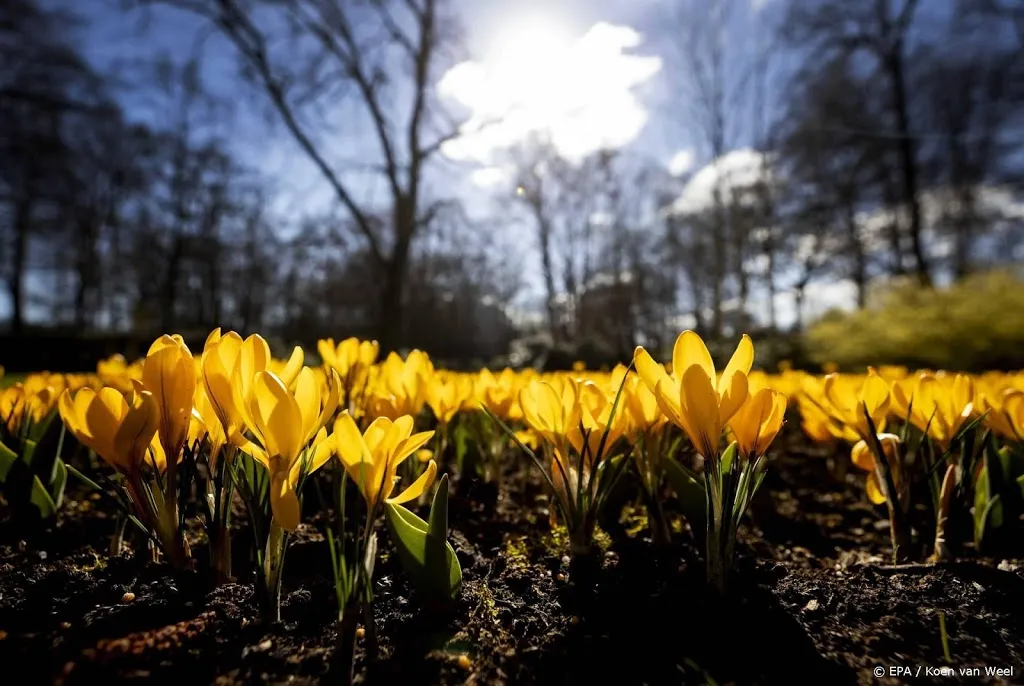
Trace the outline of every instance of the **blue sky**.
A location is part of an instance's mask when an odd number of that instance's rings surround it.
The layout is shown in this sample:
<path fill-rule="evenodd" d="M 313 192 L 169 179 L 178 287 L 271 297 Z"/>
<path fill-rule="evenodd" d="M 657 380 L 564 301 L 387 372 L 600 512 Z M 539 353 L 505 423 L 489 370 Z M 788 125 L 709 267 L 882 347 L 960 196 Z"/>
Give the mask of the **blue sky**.
<path fill-rule="evenodd" d="M 146 84 L 138 68 L 158 54 L 180 63 L 201 49 L 204 83 L 228 104 L 242 102 L 246 106 L 234 108 L 223 131 L 241 153 L 271 177 L 294 178 L 305 163 L 282 132 L 269 125 L 264 107 L 252 107 L 243 86 L 237 85 L 237 66 L 230 48 L 216 35 L 200 41 L 202 22 L 185 13 L 163 7 L 125 12 L 118 0 L 47 0 L 48 4 L 72 10 L 85 18 L 86 26 L 80 31 L 79 42 L 90 61 L 102 70 L 122 74 L 126 82 L 120 96 L 131 116 L 158 124 L 169 123 L 168 99 Z M 527 0 L 519 3 L 507 0 L 457 0 L 466 30 L 468 56 L 480 59 L 508 24 L 526 16 L 556 25 L 569 36 L 578 38 L 599 22 L 633 28 L 643 39 L 633 52 L 671 59 L 672 46 L 684 32 L 669 0 Z M 679 109 L 672 74 L 667 66 L 647 82 L 637 86 L 636 91 L 651 119 L 630 147 L 639 152 L 667 162 L 678 148 L 696 147 L 688 140 L 686 122 Z M 771 11 L 770 0 L 736 0 L 738 22 L 731 39 L 743 41 L 743 19 L 763 17 Z"/>
<path fill-rule="evenodd" d="M 696 178 L 711 158 L 687 91 L 687 63 L 681 55 L 687 40 L 708 40 L 708 31 L 693 32 L 682 16 L 685 0 L 454 0 L 464 22 L 469 68 L 453 79 L 449 102 L 458 102 L 482 117 L 519 84 L 518 119 L 510 116 L 496 135 L 507 140 L 548 117 L 553 137 L 560 131 L 567 153 L 593 148 L 600 139 Z M 47 4 L 75 11 L 87 21 L 76 38 L 86 56 L 101 72 L 119 74 L 124 83 L 118 94 L 130 116 L 162 127 L 173 123 L 173 100 L 155 88 L 143 66 L 160 54 L 179 64 L 201 51 L 203 83 L 218 99 L 217 124 L 206 132 L 224 138 L 245 162 L 268 179 L 276 189 L 276 211 L 296 224 L 303 215 L 322 212 L 333 205 L 333 197 L 320 176 L 275 120 L 264 99 L 240 82 L 232 49 L 222 37 L 203 32 L 202 21 L 186 13 L 163 7 L 126 12 L 118 0 L 44 0 Z M 750 87 L 737 87 L 739 62 L 767 47 L 769 28 L 782 17 L 782 0 L 734 0 L 724 39 L 728 98 L 749 98 L 731 112 L 728 147 L 751 159 Z M 441 166 L 432 184 L 463 199 L 471 213 L 484 218 L 495 211 L 494 192 L 506 179 L 490 145 L 468 137 L 456 157 L 463 162 Z M 371 160 L 378 153 L 356 103 L 340 103 L 334 119 L 340 123 L 325 142 L 335 160 Z M 778 113 L 784 78 L 806 55 L 774 52 L 765 95 L 766 121 Z M 516 238 L 529 228 L 496 224 L 527 264 L 527 301 L 540 296 L 538 269 L 530 242 Z M 951 0 L 923 0 L 920 11 L 931 27 L 941 23 Z M 357 177 L 365 196 L 384 201 L 385 195 L 376 183 Z M 688 0 L 690 8 L 707 9 L 706 0 Z M 511 45 L 511 57 L 500 50 Z M 543 62 L 563 65 L 561 71 Z M 540 61 L 528 69 L 521 64 Z"/>
<path fill-rule="evenodd" d="M 695 172 L 711 159 L 686 101 L 685 74 L 679 46 L 691 33 L 675 0 L 455 0 L 465 25 L 467 58 L 486 65 L 496 44 L 512 38 L 525 45 L 527 58 L 546 29 L 555 31 L 580 65 L 561 76 L 570 83 L 596 79 L 594 103 L 580 125 L 574 119 L 560 127 L 571 135 L 583 125 L 595 128 L 594 142 L 606 136 L 622 149 L 664 165 L 686 159 L 677 172 Z M 223 103 L 214 134 L 224 137 L 244 161 L 268 178 L 276 189 L 276 208 L 280 216 L 294 220 L 280 229 L 285 233 L 305 214 L 321 212 L 334 201 L 321 177 L 270 114 L 264 100 L 240 84 L 232 48 L 219 36 L 204 34 L 202 21 L 186 13 L 163 7 L 125 12 L 119 0 L 46 0 L 49 4 L 72 10 L 87 19 L 78 40 L 88 59 L 100 70 L 121 75 L 125 83 L 119 94 L 130 116 L 160 126 L 173 124 L 173 100 L 154 88 L 142 66 L 160 54 L 179 64 L 201 51 L 204 83 Z M 531 241 L 520 239 L 529 227 L 486 222 L 487 215 L 500 211 L 492 200 L 495 188 L 482 187 L 474 173 L 496 171 L 486 152 L 468 154 L 481 164 L 444 165 L 445 176 L 434 183 L 461 197 L 472 213 L 503 234 L 501 243 L 521 252 L 527 287 L 522 297 L 524 307 L 539 310 L 540 286 L 539 267 Z M 734 0 L 726 33 L 727 79 L 739 78 L 730 60 L 763 44 L 766 26 L 778 19 L 779 0 Z M 338 159 L 371 158 L 377 153 L 364 129 L 351 123 L 360 120 L 358 112 L 342 109 L 337 117 L 346 123 L 328 143 Z M 732 123 L 729 147 L 742 148 L 751 145 L 747 115 Z M 615 131 L 628 119 L 635 120 L 639 112 L 644 121 L 625 134 Z M 372 198 L 385 198 L 378 186 L 366 181 L 364 194 Z M 620 83 L 614 93 L 601 93 L 601 82 Z M 707 10 L 706 0 L 690 0 L 690 9 Z M 542 80 L 548 70 L 541 66 L 539 73 L 527 74 L 529 81 Z M 548 110 L 533 108 L 533 119 L 543 118 Z M 592 60 L 601 62 L 601 73 L 587 67 Z M 526 26 L 520 34 L 509 36 L 510 27 Z M 571 116 L 562 110 L 550 113 L 553 118 Z M 487 71 L 483 84 L 495 74 Z M 471 84 L 469 97 L 479 88 Z"/>

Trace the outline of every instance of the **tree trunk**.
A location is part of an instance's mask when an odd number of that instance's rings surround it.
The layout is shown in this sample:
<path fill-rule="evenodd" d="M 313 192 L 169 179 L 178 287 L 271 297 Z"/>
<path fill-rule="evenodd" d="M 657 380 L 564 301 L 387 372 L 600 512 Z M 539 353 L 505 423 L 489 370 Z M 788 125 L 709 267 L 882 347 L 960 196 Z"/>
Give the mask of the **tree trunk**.
<path fill-rule="evenodd" d="M 711 338 L 716 341 L 721 340 L 723 329 L 723 297 L 724 283 L 727 254 L 725 235 L 727 225 L 719 183 L 717 180 L 714 192 L 714 230 L 712 240 L 714 252 L 712 270 L 712 307 Z"/>
<path fill-rule="evenodd" d="M 165 332 L 173 332 L 176 328 L 176 316 L 177 292 L 179 269 L 183 251 L 183 242 L 181 236 L 175 236 L 172 240 L 172 249 L 167 263 L 163 293 L 161 299 L 161 319 L 162 327 Z"/>
<path fill-rule="evenodd" d="M 774 237 L 770 236 L 765 244 L 765 250 L 767 258 L 766 277 L 766 285 L 768 294 L 769 322 L 769 328 L 773 335 L 777 332 L 777 314 L 774 299 L 776 295 L 775 269 L 776 257 L 775 252 Z"/>
<path fill-rule="evenodd" d="M 899 213 L 897 209 L 898 201 L 890 179 L 883 177 L 883 200 L 885 207 L 892 208 L 892 215 L 888 224 L 888 235 L 892 258 L 890 273 L 894 276 L 900 276 L 905 273 L 903 255 L 903 246 Z"/>
<path fill-rule="evenodd" d="M 848 238 L 853 261 L 853 270 L 852 277 L 856 287 L 857 295 L 857 309 L 863 309 L 866 305 L 867 271 L 867 260 L 863 244 L 860 239 L 856 218 L 852 203 L 845 203 L 845 220 Z"/>
<path fill-rule="evenodd" d="M 378 338 L 382 350 L 395 351 L 402 345 L 404 330 L 404 286 L 408 267 L 411 238 L 414 233 L 415 211 L 408 202 L 398 200 L 394 211 L 395 233 L 396 239 L 392 252 L 384 267 L 384 281 L 381 293 L 381 309 L 379 313 Z"/>
<path fill-rule="evenodd" d="M 89 301 L 90 293 L 94 293 L 96 288 L 96 256 L 95 252 L 96 236 L 96 221 L 89 215 L 78 217 L 78 245 L 76 262 L 77 280 L 74 305 L 74 319 L 75 327 L 81 331 L 86 329 L 89 323 Z"/>
<path fill-rule="evenodd" d="M 918 191 L 916 145 L 911 135 L 908 108 L 905 89 L 902 54 L 902 41 L 899 41 L 889 55 L 888 63 L 893 91 L 893 100 L 899 137 L 899 153 L 905 203 L 909 214 L 909 230 L 911 247 L 916 275 L 923 286 L 931 286 L 930 271 L 922 240 L 922 215 Z"/>
<path fill-rule="evenodd" d="M 802 281 L 794 287 L 795 329 L 800 332 L 804 331 L 803 310 L 805 291 L 807 285 L 806 281 Z"/>
<path fill-rule="evenodd" d="M 11 330 L 14 335 L 18 335 L 22 332 L 24 323 L 24 294 L 23 290 L 25 275 L 27 269 L 28 247 L 32 221 L 32 202 L 28 195 L 24 195 L 18 202 L 15 209 L 14 226 L 15 232 L 12 262 L 12 270 L 9 283 L 9 289 L 12 301 L 12 309 Z"/>
<path fill-rule="evenodd" d="M 556 302 L 557 291 L 555 283 L 551 250 L 551 227 L 542 214 L 542 210 L 535 209 L 538 225 L 538 236 L 541 252 L 542 269 L 546 293 L 546 308 L 548 319 L 549 331 L 553 341 L 557 342 L 560 338 Z"/>

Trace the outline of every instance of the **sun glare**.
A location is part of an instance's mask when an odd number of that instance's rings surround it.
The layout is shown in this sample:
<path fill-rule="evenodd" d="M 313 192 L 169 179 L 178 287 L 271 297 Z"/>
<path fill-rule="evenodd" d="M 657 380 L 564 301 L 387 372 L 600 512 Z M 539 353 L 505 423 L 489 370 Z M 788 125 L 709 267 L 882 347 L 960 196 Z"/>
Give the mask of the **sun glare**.
<path fill-rule="evenodd" d="M 494 47 L 483 63 L 490 69 L 491 82 L 496 86 L 493 100 L 496 110 L 493 114 L 520 107 L 542 109 L 557 102 L 559 91 L 572 53 L 573 37 L 552 22 L 536 18 L 509 26 L 497 36 Z"/>
<path fill-rule="evenodd" d="M 603 147 L 620 147 L 635 139 L 646 122 L 648 114 L 632 90 L 649 79 L 662 67 L 660 59 L 630 53 L 641 41 L 639 34 L 629 27 L 597 23 L 581 36 L 573 34 L 547 17 L 535 16 L 512 23 L 494 37 L 491 49 L 478 61 L 465 61 L 446 72 L 439 85 L 440 94 L 466 106 L 472 114 L 464 129 L 468 133 L 446 146 L 445 153 L 451 158 L 493 164 L 495 153 L 538 135 L 548 139 L 564 156 L 576 159 Z"/>

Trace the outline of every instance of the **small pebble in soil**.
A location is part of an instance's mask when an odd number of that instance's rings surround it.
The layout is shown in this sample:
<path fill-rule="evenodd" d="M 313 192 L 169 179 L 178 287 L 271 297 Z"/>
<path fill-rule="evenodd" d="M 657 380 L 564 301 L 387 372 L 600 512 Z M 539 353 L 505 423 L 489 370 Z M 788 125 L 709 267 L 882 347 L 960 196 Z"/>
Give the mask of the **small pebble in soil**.
<path fill-rule="evenodd" d="M 60 623 L 59 627 L 63 630 L 67 630 L 71 628 L 72 624 L 69 622 L 65 621 Z"/>
<path fill-rule="evenodd" d="M 803 610 L 807 612 L 816 612 L 819 608 L 819 601 L 816 599 L 812 599 L 804 606 Z"/>
<path fill-rule="evenodd" d="M 467 671 L 471 669 L 472 665 L 470 658 L 467 655 L 463 654 L 458 657 L 457 662 L 459 667 Z"/>
<path fill-rule="evenodd" d="M 135 594 L 129 591 L 124 593 L 121 599 L 121 603 L 129 603 L 135 600 Z"/>
<path fill-rule="evenodd" d="M 355 634 L 357 639 L 361 639 L 360 640 L 364 638 L 366 632 L 364 627 L 358 627 Z"/>

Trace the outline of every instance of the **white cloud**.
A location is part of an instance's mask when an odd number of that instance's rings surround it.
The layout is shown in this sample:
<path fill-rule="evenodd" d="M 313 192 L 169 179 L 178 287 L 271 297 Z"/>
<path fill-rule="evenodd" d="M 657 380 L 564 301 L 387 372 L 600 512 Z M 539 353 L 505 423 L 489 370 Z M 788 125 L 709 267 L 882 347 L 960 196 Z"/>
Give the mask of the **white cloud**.
<path fill-rule="evenodd" d="M 717 160 L 709 163 L 693 175 L 672 207 L 673 211 L 680 214 L 696 214 L 710 209 L 714 204 L 714 192 L 717 185 L 726 196 L 734 189 L 748 188 L 757 182 L 762 178 L 762 153 L 749 148 L 741 148 L 727 153 Z"/>
<path fill-rule="evenodd" d="M 591 214 L 589 219 L 592 226 L 602 228 L 610 226 L 615 222 L 615 218 L 613 214 L 605 211 L 596 211 Z"/>
<path fill-rule="evenodd" d="M 921 192 L 922 224 L 929 256 L 937 258 L 946 258 L 952 255 L 955 247 L 948 238 L 948 231 L 954 222 L 958 206 L 957 194 L 949 187 L 939 187 Z M 1013 192 L 1003 187 L 986 185 L 977 187 L 974 211 L 989 222 L 995 233 L 1005 231 L 1019 224 L 1024 218 L 1024 202 L 1016 198 Z M 862 241 L 869 253 L 883 253 L 891 249 L 889 236 L 893 222 L 897 221 L 902 209 L 897 207 L 881 206 L 859 212 L 856 216 Z"/>
<path fill-rule="evenodd" d="M 500 167 L 490 166 L 474 170 L 471 175 L 471 181 L 476 185 L 485 188 L 494 188 L 506 184 L 510 181 L 510 177 L 507 171 Z"/>
<path fill-rule="evenodd" d="M 510 29 L 488 60 L 463 62 L 446 72 L 438 86 L 441 96 L 463 105 L 471 112 L 462 136 L 444 145 L 444 154 L 452 159 L 493 165 L 500 152 L 537 135 L 548 140 L 561 155 L 574 160 L 603 148 L 620 148 L 635 140 L 648 121 L 648 112 L 633 90 L 651 79 L 662 68 L 660 57 L 634 55 L 630 51 L 640 45 L 643 37 L 630 27 L 598 22 L 580 38 L 567 37 L 538 21 Z"/>
<path fill-rule="evenodd" d="M 692 168 L 695 161 L 695 156 L 692 150 L 688 149 L 682 149 L 675 153 L 668 164 L 668 168 L 671 175 L 677 177 L 683 175 Z"/>
<path fill-rule="evenodd" d="M 750 8 L 752 12 L 756 13 L 761 11 L 771 0 L 750 0 Z"/>

